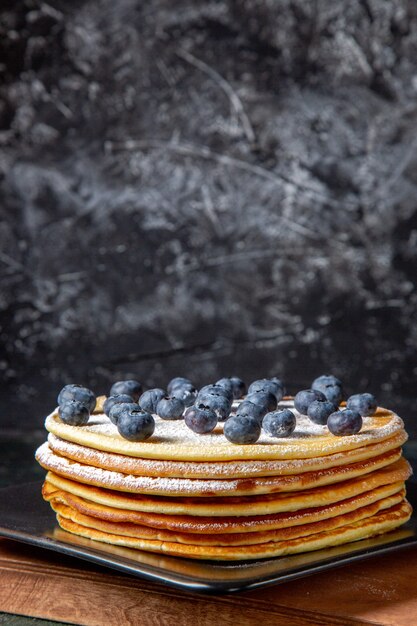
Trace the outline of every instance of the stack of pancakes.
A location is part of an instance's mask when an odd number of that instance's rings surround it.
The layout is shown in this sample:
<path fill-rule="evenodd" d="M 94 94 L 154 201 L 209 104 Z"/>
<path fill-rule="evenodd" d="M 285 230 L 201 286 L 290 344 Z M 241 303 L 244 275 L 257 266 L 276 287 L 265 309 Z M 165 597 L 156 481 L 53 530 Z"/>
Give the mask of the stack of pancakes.
<path fill-rule="evenodd" d="M 273 439 L 263 434 L 256 444 L 234 445 L 223 436 L 221 423 L 210 435 L 199 435 L 188 429 L 183 420 L 166 422 L 155 416 L 156 426 L 154 435 L 146 442 L 131 442 L 122 438 L 115 427 L 99 408 L 86 426 L 77 427 L 63 424 L 55 411 L 47 419 L 48 440 L 37 450 L 36 459 L 48 471 L 42 494 L 56 512 L 59 525 L 68 532 L 101 542 L 198 559 L 229 560 L 256 559 L 305 552 L 371 537 L 391 530 L 406 522 L 412 513 L 406 498 L 404 482 L 411 474 L 410 466 L 401 454 L 401 446 L 407 438 L 401 419 L 390 411 L 379 408 L 374 416 L 365 418 L 362 430 L 357 435 L 338 437 L 331 435 L 326 426 L 317 425 L 294 410 L 290 399 L 279 404 L 293 409 L 297 417 L 297 426 L 292 436 L 282 439 Z"/>

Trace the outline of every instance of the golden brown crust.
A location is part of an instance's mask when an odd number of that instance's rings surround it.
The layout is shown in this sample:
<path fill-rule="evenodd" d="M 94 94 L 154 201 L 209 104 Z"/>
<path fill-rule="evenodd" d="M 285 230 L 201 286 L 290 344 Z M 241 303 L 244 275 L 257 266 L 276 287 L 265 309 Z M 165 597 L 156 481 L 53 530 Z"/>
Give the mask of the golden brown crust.
<path fill-rule="evenodd" d="M 326 505 L 357 495 L 383 485 L 406 480 L 411 474 L 411 467 L 405 459 L 401 459 L 387 467 L 373 471 L 367 475 L 354 478 L 336 484 L 293 492 L 262 495 L 227 497 L 170 497 L 125 493 L 84 484 L 62 477 L 50 471 L 47 476 L 48 482 L 66 491 L 111 507 L 169 514 L 221 517 L 225 515 L 232 516 L 262 515 Z"/>
<path fill-rule="evenodd" d="M 411 515 L 411 506 L 404 500 L 403 502 L 360 521 L 355 522 L 336 528 L 304 537 L 300 537 L 283 541 L 271 542 L 242 546 L 210 546 L 192 545 L 175 542 L 134 538 L 115 534 L 87 527 L 65 518 L 58 514 L 57 518 L 61 528 L 69 532 L 91 539 L 153 552 L 162 552 L 177 556 L 185 556 L 189 558 L 219 560 L 246 560 L 280 556 L 321 549 L 374 536 L 394 529 L 407 521 Z"/>
<path fill-rule="evenodd" d="M 76 523 L 105 532 L 134 538 L 176 542 L 194 545 L 228 546 L 249 545 L 270 542 L 287 541 L 299 537 L 308 536 L 315 533 L 327 531 L 367 518 L 383 510 L 398 504 L 403 500 L 403 494 L 399 491 L 397 494 L 360 508 L 355 509 L 348 513 L 315 522 L 269 531 L 245 533 L 209 534 L 184 533 L 166 530 L 159 530 L 138 524 L 126 522 L 111 522 L 83 514 L 71 507 L 65 497 L 57 496 L 50 500 L 51 506 L 56 513 Z"/>
<path fill-rule="evenodd" d="M 249 516 L 197 517 L 189 515 L 171 515 L 114 508 L 109 506 L 85 499 L 56 487 L 46 480 L 42 489 L 43 496 L 46 501 L 57 499 L 82 514 L 115 523 L 133 523 L 146 526 L 155 529 L 164 529 L 177 532 L 215 534 L 247 532 L 260 532 L 285 528 L 302 524 L 315 522 L 348 513 L 354 510 L 393 496 L 402 500 L 405 496 L 405 490 L 402 481 L 378 487 L 372 490 L 330 505 L 306 509 L 302 508 L 296 511 L 265 515 Z"/>

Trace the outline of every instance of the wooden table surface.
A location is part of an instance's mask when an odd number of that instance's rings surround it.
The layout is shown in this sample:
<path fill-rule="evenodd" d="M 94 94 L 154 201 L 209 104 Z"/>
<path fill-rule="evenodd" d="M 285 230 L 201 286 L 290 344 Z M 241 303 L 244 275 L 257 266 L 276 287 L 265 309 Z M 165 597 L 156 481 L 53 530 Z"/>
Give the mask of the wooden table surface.
<path fill-rule="evenodd" d="M 146 626 L 250 626 L 257 624 L 264 626 L 289 625 L 293 626 L 371 624 L 410 626 L 417 623 L 417 548 L 378 557 L 291 582 L 253 591 L 227 595 L 205 595 L 182 591 L 163 585 L 124 575 L 75 559 L 3 539 L 0 543 L 0 611 L 89 626 L 119 626 L 140 624 Z"/>

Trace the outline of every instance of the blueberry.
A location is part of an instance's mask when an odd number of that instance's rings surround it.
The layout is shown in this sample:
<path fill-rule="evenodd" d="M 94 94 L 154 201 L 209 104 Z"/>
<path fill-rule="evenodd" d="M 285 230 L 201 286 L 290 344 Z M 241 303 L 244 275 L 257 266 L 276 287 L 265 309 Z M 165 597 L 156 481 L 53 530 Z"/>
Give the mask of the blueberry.
<path fill-rule="evenodd" d="M 314 401 L 318 400 L 324 402 L 326 398 L 323 393 L 317 390 L 310 389 L 308 390 L 303 390 L 297 393 L 294 399 L 294 406 L 297 411 L 303 415 L 307 415 L 309 405 Z"/>
<path fill-rule="evenodd" d="M 74 426 L 82 426 L 88 423 L 89 417 L 89 410 L 87 406 L 82 402 L 78 400 L 68 400 L 59 406 L 58 411 L 59 416 L 62 421 L 66 424 Z"/>
<path fill-rule="evenodd" d="M 307 412 L 308 417 L 315 423 L 322 425 L 326 425 L 328 417 L 337 409 L 337 405 L 335 405 L 331 402 L 327 401 L 320 401 L 314 400 L 309 406 Z"/>
<path fill-rule="evenodd" d="M 263 391 L 271 393 L 276 397 L 276 401 L 279 402 L 282 398 L 284 394 L 284 389 L 282 383 L 276 379 L 275 381 L 268 379 L 260 379 L 251 383 L 248 389 L 248 395 L 254 392 Z"/>
<path fill-rule="evenodd" d="M 322 392 L 328 401 L 332 402 L 335 406 L 339 406 L 343 398 L 343 392 L 342 388 L 336 385 L 332 386 L 329 386 Z"/>
<path fill-rule="evenodd" d="M 342 384 L 339 379 L 332 375 L 322 375 L 314 380 L 311 388 L 318 391 L 322 392 L 328 401 L 332 402 L 338 406 L 342 400 L 343 394 Z"/>
<path fill-rule="evenodd" d="M 106 399 L 104 403 L 103 408 L 104 413 L 108 416 L 112 407 L 116 404 L 127 403 L 133 403 L 133 399 L 130 395 L 124 394 L 120 394 L 118 395 L 110 396 Z"/>
<path fill-rule="evenodd" d="M 251 402 L 247 400 L 243 400 L 245 401 L 241 402 L 236 411 L 236 416 L 243 417 L 249 417 L 256 418 L 261 425 L 262 420 L 267 411 L 262 405 Z"/>
<path fill-rule="evenodd" d="M 278 377 L 274 376 L 275 377 L 270 378 L 270 380 L 278 385 L 282 390 L 282 394 L 285 395 L 285 386 L 283 382 Z"/>
<path fill-rule="evenodd" d="M 342 388 L 342 381 L 333 375 L 325 374 L 318 377 L 313 381 L 311 389 L 316 389 L 324 393 L 324 389 L 328 386 L 338 386 Z"/>
<path fill-rule="evenodd" d="M 163 419 L 168 420 L 176 420 L 182 418 L 185 407 L 184 402 L 178 398 L 170 396 L 166 396 L 160 400 L 157 405 L 156 410 L 157 415 Z"/>
<path fill-rule="evenodd" d="M 110 396 L 114 395 L 125 394 L 129 395 L 133 398 L 134 402 L 138 402 L 140 396 L 142 392 L 142 384 L 135 380 L 123 380 L 125 381 L 120 381 L 113 384 L 110 390 Z"/>
<path fill-rule="evenodd" d="M 209 408 L 215 412 L 219 420 L 224 421 L 230 414 L 232 406 L 232 401 L 227 398 L 226 396 L 221 394 L 214 391 L 211 392 L 207 391 L 202 394 L 200 392 L 196 401 L 196 406 L 199 408 Z"/>
<path fill-rule="evenodd" d="M 362 418 L 358 412 L 348 409 L 334 412 L 330 415 L 327 421 L 327 425 L 331 434 L 338 436 L 352 435 L 359 432 L 362 426 Z"/>
<path fill-rule="evenodd" d="M 154 388 L 146 391 L 140 396 L 138 403 L 143 410 L 152 414 L 156 412 L 156 407 L 159 401 L 166 395 L 163 389 L 158 388 Z"/>
<path fill-rule="evenodd" d="M 122 437 L 131 441 L 143 441 L 149 438 L 153 434 L 155 427 L 155 420 L 151 414 L 143 410 L 136 404 L 134 409 L 122 412 L 118 420 L 117 427 L 119 433 Z"/>
<path fill-rule="evenodd" d="M 261 432 L 261 427 L 257 419 L 253 417 L 248 417 L 232 416 L 224 423 L 224 436 L 231 442 L 237 444 L 250 444 L 254 443 L 259 439 Z"/>
<path fill-rule="evenodd" d="M 198 399 L 207 393 L 213 393 L 224 396 L 232 403 L 233 401 L 233 391 L 227 387 L 221 385 L 215 384 L 211 384 L 205 386 L 200 389 L 197 397 Z"/>
<path fill-rule="evenodd" d="M 185 407 L 189 407 L 195 403 L 197 396 L 197 390 L 193 387 L 188 386 L 175 386 L 171 393 L 171 396 L 179 399 L 183 401 Z"/>
<path fill-rule="evenodd" d="M 218 386 L 223 387 L 228 391 L 228 395 L 232 394 L 233 396 L 233 384 L 230 378 L 223 378 L 217 381 L 216 380 L 215 386 Z"/>
<path fill-rule="evenodd" d="M 265 412 L 274 411 L 277 407 L 277 400 L 275 394 L 269 391 L 265 390 L 261 390 L 257 391 L 253 391 L 247 394 L 246 400 L 255 404 L 258 404 L 264 408 Z"/>
<path fill-rule="evenodd" d="M 256 391 L 264 391 L 268 386 L 270 382 L 270 380 L 265 378 L 263 379 L 258 379 L 252 382 L 251 383 L 248 388 L 248 394 L 249 394 Z M 271 387 L 275 388 L 272 384 Z"/>
<path fill-rule="evenodd" d="M 132 410 L 138 409 L 138 403 L 128 402 L 126 403 L 119 403 L 113 404 L 109 411 L 108 416 L 113 424 L 117 425 L 119 418 L 122 413 Z"/>
<path fill-rule="evenodd" d="M 263 419 L 262 426 L 267 434 L 273 437 L 287 437 L 291 435 L 295 429 L 296 425 L 296 418 L 293 412 L 288 409 L 276 411 L 267 413 Z"/>
<path fill-rule="evenodd" d="M 185 413 L 185 424 L 194 432 L 201 434 L 206 434 L 212 432 L 216 426 L 218 421 L 216 413 L 212 410 L 207 408 L 199 408 L 194 406 L 187 409 Z"/>
<path fill-rule="evenodd" d="M 181 377 L 174 377 L 176 378 L 171 379 L 167 386 L 167 389 L 168 395 L 171 395 L 173 389 L 179 386 L 190 385 L 188 386 L 193 387 L 193 385 L 191 381 L 187 378 Z"/>
<path fill-rule="evenodd" d="M 371 416 L 375 414 L 377 407 L 377 402 L 375 398 L 372 394 L 368 393 L 364 393 L 360 394 L 356 394 L 349 397 L 347 401 L 347 408 L 357 412 L 362 416 Z"/>
<path fill-rule="evenodd" d="M 226 396 L 228 394 L 226 394 L 224 389 L 220 387 L 216 388 L 216 386 L 212 384 L 208 385 L 206 385 L 200 388 L 198 392 L 197 399 L 198 399 L 207 393 L 215 391 L 216 392 Z"/>
<path fill-rule="evenodd" d="M 246 385 L 243 380 L 238 377 L 235 376 L 230 378 L 231 384 L 232 382 L 233 395 L 234 399 L 239 399 L 243 397 L 246 393 Z"/>
<path fill-rule="evenodd" d="M 58 405 L 61 405 L 71 400 L 76 400 L 82 403 L 88 407 L 90 414 L 94 411 L 96 404 L 96 398 L 94 393 L 90 390 L 80 385 L 76 384 L 70 384 L 63 387 L 58 396 Z"/>

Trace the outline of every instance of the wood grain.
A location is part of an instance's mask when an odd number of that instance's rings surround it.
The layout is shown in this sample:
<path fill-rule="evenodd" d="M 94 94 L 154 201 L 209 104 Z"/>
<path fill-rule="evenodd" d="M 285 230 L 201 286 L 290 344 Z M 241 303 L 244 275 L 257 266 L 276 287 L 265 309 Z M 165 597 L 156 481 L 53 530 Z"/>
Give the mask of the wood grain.
<path fill-rule="evenodd" d="M 0 611 L 57 620 L 87 626 L 128 626 L 138 624 L 148 626 L 208 626 L 214 624 L 229 626 L 252 626 L 258 622 L 265 626 L 284 625 L 304 626 L 312 624 L 346 626 L 357 624 L 378 624 L 386 626 L 411 626 L 410 617 L 417 614 L 417 549 L 373 559 L 289 583 L 235 595 L 209 596 L 179 591 L 169 587 L 113 572 L 88 563 L 6 540 L 0 540 Z"/>

